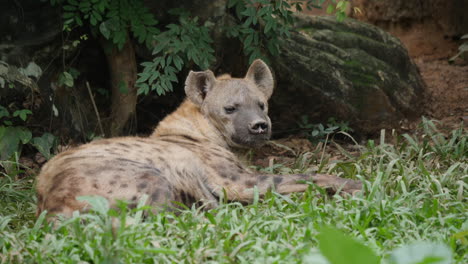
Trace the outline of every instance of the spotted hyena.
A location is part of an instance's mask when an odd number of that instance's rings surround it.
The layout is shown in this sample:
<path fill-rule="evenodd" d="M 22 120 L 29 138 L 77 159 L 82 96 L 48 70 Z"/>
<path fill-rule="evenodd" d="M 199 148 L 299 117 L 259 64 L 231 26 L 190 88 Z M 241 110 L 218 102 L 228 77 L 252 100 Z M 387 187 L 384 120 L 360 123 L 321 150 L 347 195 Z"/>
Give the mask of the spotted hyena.
<path fill-rule="evenodd" d="M 232 78 L 226 75 L 216 78 L 212 71 L 190 72 L 185 83 L 185 90 L 187 98 L 176 111 L 165 118 L 150 137 L 126 137 L 98 140 L 61 153 L 49 161 L 42 169 L 37 181 L 38 205 L 38 212 L 46 210 L 51 214 L 62 214 L 69 216 L 75 210 L 86 210 L 87 203 L 75 200 L 76 196 L 97 195 L 107 198 L 113 205 L 117 199 L 128 201 L 131 205 L 136 203 L 143 194 L 149 195 L 147 202 L 157 208 L 171 204 L 175 201 L 190 205 L 199 201 L 215 207 L 220 196 L 225 195 L 228 200 L 249 203 L 253 198 L 253 189 L 255 185 L 261 195 L 273 187 L 277 193 L 285 194 L 304 191 L 308 186 L 304 181 L 311 181 L 319 186 L 334 189 L 341 188 L 345 192 L 351 193 L 360 189 L 361 185 L 357 182 L 329 175 L 317 174 L 272 175 L 249 171 L 238 159 L 233 151 L 242 148 L 258 147 L 267 141 L 271 134 L 271 122 L 268 116 L 268 101 L 273 91 L 274 81 L 269 68 L 262 60 L 255 60 L 244 78 Z"/>

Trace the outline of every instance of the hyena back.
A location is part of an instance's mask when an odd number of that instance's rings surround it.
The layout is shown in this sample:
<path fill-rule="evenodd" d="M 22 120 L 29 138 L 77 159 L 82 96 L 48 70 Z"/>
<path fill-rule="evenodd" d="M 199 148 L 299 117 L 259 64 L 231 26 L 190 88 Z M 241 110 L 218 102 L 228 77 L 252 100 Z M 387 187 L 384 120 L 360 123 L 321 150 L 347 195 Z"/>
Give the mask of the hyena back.
<path fill-rule="evenodd" d="M 172 205 L 174 201 L 189 205 L 200 201 L 216 207 L 219 197 L 225 194 L 228 200 L 250 203 L 253 198 L 253 189 L 255 185 L 261 195 L 273 187 L 277 193 L 285 194 L 304 191 L 309 186 L 303 181 L 311 181 L 320 186 L 352 193 L 361 189 L 360 183 L 328 175 L 269 175 L 252 172 L 240 163 L 232 149 L 258 147 L 268 140 L 271 134 L 271 122 L 268 116 L 268 100 L 273 92 L 274 80 L 268 67 L 262 60 L 256 60 L 250 67 L 245 78 L 232 78 L 226 75 L 216 78 L 211 71 L 197 72 L 190 72 L 185 83 L 186 99 L 177 110 L 163 120 L 150 137 L 126 137 L 98 140 L 61 153 L 49 161 L 43 168 L 37 180 L 38 213 L 47 210 L 49 214 L 62 214 L 69 217 L 74 210 L 86 211 L 87 203 L 76 200 L 77 196 L 98 195 L 107 198 L 113 206 L 117 200 L 128 201 L 130 205 L 136 204 L 143 194 L 148 195 L 147 203 L 159 208 Z"/>

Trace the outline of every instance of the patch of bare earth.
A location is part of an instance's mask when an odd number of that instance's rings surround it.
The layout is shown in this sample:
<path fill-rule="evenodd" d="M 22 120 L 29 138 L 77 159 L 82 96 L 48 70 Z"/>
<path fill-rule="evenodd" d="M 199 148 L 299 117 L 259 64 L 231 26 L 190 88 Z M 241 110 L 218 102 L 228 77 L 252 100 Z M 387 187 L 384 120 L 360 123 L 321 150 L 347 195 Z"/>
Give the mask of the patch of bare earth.
<path fill-rule="evenodd" d="M 427 91 L 425 115 L 430 118 L 441 121 L 441 126 L 447 129 L 452 129 L 459 126 L 462 121 L 468 123 L 468 62 L 460 58 L 451 64 L 448 59 L 456 54 L 458 47 L 461 43 L 445 36 L 443 31 L 436 24 L 431 21 L 426 21 L 419 24 L 415 24 L 408 28 L 403 27 L 396 25 L 388 28 L 389 32 L 400 39 L 407 49 L 420 71 L 422 77 L 426 84 Z"/>

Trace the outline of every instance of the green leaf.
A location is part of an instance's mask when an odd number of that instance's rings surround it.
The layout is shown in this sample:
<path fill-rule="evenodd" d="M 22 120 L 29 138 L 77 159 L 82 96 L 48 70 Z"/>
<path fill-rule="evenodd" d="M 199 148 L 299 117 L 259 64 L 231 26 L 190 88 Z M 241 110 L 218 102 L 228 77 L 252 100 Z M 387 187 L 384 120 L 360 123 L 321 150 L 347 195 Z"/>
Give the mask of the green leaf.
<path fill-rule="evenodd" d="M 97 12 L 94 10 L 93 9 L 92 13 L 95 18 L 97 21 L 101 21 L 102 20 L 102 16 Z"/>
<path fill-rule="evenodd" d="M 183 63 L 182 59 L 178 56 L 174 56 L 173 60 L 174 62 L 174 64 L 179 71 L 182 70 Z"/>
<path fill-rule="evenodd" d="M 332 264 L 348 264 L 353 263 L 372 264 L 376 264 L 380 263 L 380 259 L 370 248 L 359 242 L 343 234 L 339 230 L 327 227 L 321 229 L 317 238 L 319 242 L 319 248 L 321 252 L 328 260 Z"/>
<path fill-rule="evenodd" d="M 250 45 L 252 42 L 253 38 L 253 34 L 249 34 L 244 41 L 244 46 L 248 46 L 246 47 L 250 46 Z"/>
<path fill-rule="evenodd" d="M 68 71 L 73 78 L 74 79 L 76 79 L 80 74 L 80 72 L 75 68 L 70 67 Z"/>
<path fill-rule="evenodd" d="M 83 22 L 79 16 L 75 16 L 75 20 L 77 24 L 77 25 L 82 26 L 84 25 Z"/>
<path fill-rule="evenodd" d="M 329 4 L 326 10 L 327 14 L 332 14 L 335 9 L 333 5 L 331 4 Z"/>
<path fill-rule="evenodd" d="M 111 32 L 110 31 L 107 25 L 107 23 L 110 21 L 108 20 L 106 21 L 101 23 L 99 27 L 99 30 L 103 36 L 107 39 L 111 38 L 110 37 Z"/>
<path fill-rule="evenodd" d="M 438 243 L 424 242 L 419 242 L 410 245 L 406 245 L 393 251 L 391 254 L 390 259 L 391 263 L 400 264 L 448 264 L 452 263 L 453 258 L 451 249 L 447 246 L 443 244 Z"/>
<path fill-rule="evenodd" d="M 16 127 L 10 126 L 6 127 L 4 126 L 0 126 L 0 160 L 4 160 L 8 159 L 16 152 L 20 152 L 20 147 L 19 145 L 21 141 L 25 145 L 31 138 L 31 132 L 25 128 L 21 127 Z"/>
<path fill-rule="evenodd" d="M 40 137 L 36 137 L 32 139 L 32 144 L 46 159 L 50 159 L 51 157 L 51 150 L 53 147 L 55 143 L 55 136 L 49 133 L 45 133 Z"/>
<path fill-rule="evenodd" d="M 10 115 L 9 111 L 4 107 L 0 105 L 0 118 L 5 117 L 9 117 Z"/>
<path fill-rule="evenodd" d="M 32 133 L 26 128 L 21 127 L 17 127 L 17 131 L 16 132 L 18 137 L 22 144 L 26 144 L 30 141 L 32 137 Z"/>
<path fill-rule="evenodd" d="M 58 82 L 59 82 L 59 85 L 65 85 L 69 87 L 73 87 L 74 85 L 74 80 L 72 75 L 68 72 L 62 72 L 64 73 L 60 74 Z"/>
<path fill-rule="evenodd" d="M 138 85 L 137 95 L 143 94 L 147 95 L 149 92 L 149 85 L 146 83 L 142 83 Z"/>
<path fill-rule="evenodd" d="M 229 8 L 231 8 L 235 5 L 239 3 L 239 0 L 229 0 L 227 6 Z"/>
<path fill-rule="evenodd" d="M 136 83 L 141 83 L 147 81 L 148 79 L 151 75 L 151 73 L 149 72 L 145 72 L 138 74 L 139 78 L 137 79 Z"/>
<path fill-rule="evenodd" d="M 65 5 L 61 8 L 63 8 L 63 10 L 68 11 L 74 11 L 76 10 L 76 6 L 69 5 Z"/>
<path fill-rule="evenodd" d="M 97 21 L 95 17 L 93 16 L 95 15 L 91 15 L 90 20 L 90 22 L 92 26 L 96 26 L 97 25 Z"/>
<path fill-rule="evenodd" d="M 14 118 L 15 117 L 19 116 L 21 120 L 22 119 L 24 122 L 27 118 L 27 115 L 32 113 L 30 110 L 26 109 L 21 109 L 23 110 L 18 110 L 13 113 Z"/>
<path fill-rule="evenodd" d="M 274 22 L 271 20 L 267 20 L 266 23 L 264 30 L 264 33 L 267 34 L 271 29 Z"/>

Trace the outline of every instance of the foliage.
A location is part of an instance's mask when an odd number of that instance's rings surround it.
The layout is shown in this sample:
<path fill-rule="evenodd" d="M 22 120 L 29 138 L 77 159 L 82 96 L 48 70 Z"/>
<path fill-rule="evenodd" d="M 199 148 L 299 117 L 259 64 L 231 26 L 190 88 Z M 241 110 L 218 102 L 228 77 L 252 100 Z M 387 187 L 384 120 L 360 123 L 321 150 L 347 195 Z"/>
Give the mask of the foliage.
<path fill-rule="evenodd" d="M 55 146 L 55 137 L 49 133 L 45 133 L 40 137 L 32 137 L 31 131 L 27 128 L 23 126 L 18 126 L 12 125 L 12 120 L 5 120 L 3 125 L 0 126 L 0 166 L 2 161 L 8 160 L 14 157 L 15 152 L 19 156 L 23 145 L 30 144 L 37 148 L 40 153 L 44 155 L 47 159 L 51 158 L 50 150 Z M 27 119 L 26 115 L 32 113 L 30 110 L 24 109 L 15 111 L 13 115 L 14 117 L 19 116 L 24 121 Z M 0 111 L 5 111 L 2 113 L 8 113 L 6 109 L 0 106 Z M 8 114 L 6 117 L 10 117 Z"/>
<path fill-rule="evenodd" d="M 84 26 L 85 22 L 93 28 L 95 32 L 100 32 L 104 38 L 108 39 L 120 49 L 122 49 L 128 37 L 128 32 L 131 32 L 133 36 L 137 39 L 139 43 L 144 43 L 149 47 L 151 46 L 152 36 L 160 31 L 155 26 L 158 22 L 145 6 L 142 0 L 120 0 L 116 1 L 106 0 L 50 0 L 52 5 L 61 5 L 63 10 L 64 26 L 64 30 L 70 30 L 77 26 Z"/>
<path fill-rule="evenodd" d="M 45 157 L 50 158 L 50 150 L 52 147 L 55 139 L 51 134 L 45 133 L 42 137 L 47 136 L 53 139 L 50 143 L 41 141 L 38 137 L 33 138 L 32 133 L 25 125 L 26 122 L 29 116 L 33 114 L 30 109 L 15 109 L 14 103 L 9 105 L 10 110 L 0 104 L 0 160 L 2 166 L 6 168 L 8 165 L 2 161 L 10 160 L 14 158 L 15 154 L 21 154 L 22 145 L 31 144 L 37 148 L 43 154 L 49 153 L 49 155 Z M 42 70 L 38 65 L 31 61 L 26 68 L 18 68 L 18 78 L 28 78 L 33 77 L 38 78 L 42 74 Z M 0 77 L 1 89 L 8 83 L 8 87 L 13 88 L 14 81 Z M 13 67 L 1 61 L 0 64 L 8 68 Z M 28 80 L 32 82 L 29 78 Z"/>
<path fill-rule="evenodd" d="M 13 125 L 18 121 L 13 118 L 19 118 L 23 121 L 26 121 L 28 115 L 33 113 L 27 109 L 16 110 L 11 116 L 6 108 L 0 105 L 0 120 L 5 119 L 0 127 L 0 161 L 9 160 L 16 153 L 21 153 L 22 145 L 30 144 L 37 148 L 40 153 L 44 155 L 47 159 L 51 159 L 51 150 L 55 144 L 55 137 L 49 133 L 45 133 L 40 137 L 32 137 L 32 132 L 26 127 L 19 125 Z"/>
<path fill-rule="evenodd" d="M 15 152 L 20 152 L 21 145 L 27 144 L 31 140 L 32 136 L 31 132 L 27 129 L 23 127 L 15 126 L 0 126 L 0 160 L 6 160 L 12 157 Z"/>
<path fill-rule="evenodd" d="M 197 17 L 191 18 L 189 13 L 175 8 L 171 13 L 179 16 L 178 24 L 172 23 L 166 26 L 167 30 L 155 36 L 156 45 L 151 53 L 155 56 L 152 62 L 145 62 L 141 64 L 144 68 L 137 81 L 139 89 L 138 94 L 147 94 L 151 91 L 156 91 L 159 96 L 173 90 L 172 82 L 177 82 L 176 74 L 181 71 L 184 65 L 189 62 L 194 62 L 200 69 L 207 69 L 214 60 L 214 51 L 211 45 L 212 41 L 208 28 L 204 25 L 199 25 Z"/>
<path fill-rule="evenodd" d="M 330 264 L 343 264 L 354 263 L 377 264 L 381 263 L 402 264 L 448 264 L 452 263 L 453 255 L 451 249 L 442 243 L 418 242 L 407 244 L 393 250 L 388 259 L 382 261 L 374 252 L 372 248 L 344 234 L 336 229 L 328 227 L 321 228 L 317 239 L 319 243 L 319 248 L 322 255 L 328 260 Z M 308 263 L 315 263 L 313 260 Z"/>
<path fill-rule="evenodd" d="M 192 207 L 177 212 L 163 211 L 155 215 L 141 202 L 136 209 L 128 209 L 121 203 L 117 209 L 110 208 L 102 198 L 83 197 L 95 208 L 91 213 L 80 214 L 58 223 L 55 229 L 45 222 L 43 214 L 36 220 L 34 216 L 35 199 L 31 190 L 32 182 L 29 178 L 15 183 L 8 176 L 0 178 L 0 192 L 7 194 L 0 201 L 0 262 L 7 263 L 117 263 L 308 263 L 346 263 L 336 257 L 341 254 L 349 259 L 369 259 L 372 264 L 377 257 L 383 263 L 393 264 L 452 263 L 467 263 L 468 197 L 467 177 L 468 173 L 466 134 L 461 127 L 447 136 L 435 130 L 433 122 L 425 120 L 416 135 L 393 135 L 395 144 L 388 144 L 383 136 L 379 142 L 369 141 L 367 145 L 355 147 L 361 151 L 353 156 L 346 152 L 346 159 L 330 162 L 315 155 L 308 155 L 308 165 L 288 168 L 289 172 L 309 173 L 316 164 L 323 168 L 321 172 L 335 174 L 348 178 L 357 178 L 363 181 L 364 193 L 351 197 L 316 195 L 322 191 L 312 184 L 305 193 L 284 196 L 271 192 L 263 199 L 246 206 L 239 203 L 223 203 L 217 208 L 209 210 Z M 273 168 L 273 172 L 284 171 L 284 168 Z"/>
<path fill-rule="evenodd" d="M 157 21 L 144 5 L 143 0 L 121 0 L 117 1 L 103 0 L 50 0 L 52 5 L 60 4 L 63 10 L 64 30 L 70 30 L 77 26 L 82 26 L 86 23 L 90 25 L 92 29 L 111 41 L 121 50 L 127 39 L 129 31 L 141 43 L 145 43 L 147 47 L 152 49 L 154 60 L 142 63 L 143 69 L 138 75 L 137 85 L 139 94 L 147 94 L 151 91 L 155 91 L 158 95 L 162 95 L 173 90 L 173 83 L 177 82 L 177 75 L 182 69 L 184 65 L 190 65 L 194 64 L 201 69 L 207 69 L 215 60 L 211 36 L 212 27 L 210 23 L 200 24 L 197 17 L 192 17 L 187 10 L 179 8 L 167 11 L 176 17 L 177 23 L 170 23 L 161 31 L 157 27 Z M 228 0 L 227 7 L 235 10 L 237 24 L 227 27 L 225 31 L 228 37 L 239 39 L 242 43 L 244 54 L 248 57 L 250 62 L 257 58 L 266 59 L 263 52 L 267 51 L 273 55 L 278 55 L 281 38 L 288 36 L 293 23 L 292 6 L 301 11 L 304 4 L 308 9 L 321 6 L 325 0 L 292 1 L 278 0 Z M 333 8 L 329 8 L 330 12 L 336 12 L 337 18 L 343 19 L 348 1 L 333 1 Z M 73 77 L 66 71 L 60 75 L 59 81 L 69 87 L 73 86 Z"/>
<path fill-rule="evenodd" d="M 339 132 L 344 133 L 351 132 L 354 130 L 349 127 L 347 122 L 339 122 L 334 119 L 336 118 L 329 118 L 328 122 L 325 127 L 322 123 L 316 124 L 309 123 L 308 116 L 303 115 L 298 123 L 299 127 L 302 131 L 306 133 L 307 138 L 312 142 L 321 142 L 325 141 L 331 135 L 333 135 Z"/>
<path fill-rule="evenodd" d="M 228 36 L 237 38 L 242 41 L 244 53 L 249 59 L 249 63 L 258 58 L 267 59 L 264 55 L 265 51 L 274 56 L 279 55 L 279 48 L 281 44 L 281 39 L 288 37 L 291 27 L 294 23 L 293 8 L 298 11 L 302 11 L 304 6 L 308 9 L 315 8 L 321 8 L 325 0 L 287 1 L 269 0 L 228 0 L 228 7 L 234 9 L 238 21 L 237 25 L 227 28 L 226 32 Z M 345 11 L 350 1 L 338 1 L 334 0 L 329 5 L 327 9 L 330 14 L 335 12 L 338 20 L 343 20 L 346 15 Z"/>
<path fill-rule="evenodd" d="M 338 230 L 327 227 L 321 229 L 317 239 L 319 243 L 319 248 L 321 252 L 331 264 L 365 263 L 368 264 L 376 264 L 380 263 L 379 257 L 374 253 L 372 249 L 343 234 Z"/>
<path fill-rule="evenodd" d="M 177 82 L 176 74 L 182 70 L 183 66 L 192 63 L 202 69 L 207 69 L 215 60 L 213 47 L 211 47 L 212 40 L 210 34 L 210 24 L 199 25 L 197 17 L 191 17 L 187 10 L 175 9 L 168 12 L 178 17 L 178 24 L 172 23 L 166 26 L 166 30 L 155 36 L 155 45 L 152 52 L 155 56 L 152 62 L 142 62 L 143 70 L 138 79 L 139 94 L 147 94 L 151 91 L 156 91 L 158 95 L 162 95 L 173 90 L 173 82 Z M 288 36 L 293 20 L 291 6 L 287 1 L 259 0 L 229 0 L 227 7 L 234 9 L 238 20 L 236 24 L 225 29 L 227 36 L 233 38 L 238 38 L 243 44 L 244 54 L 249 57 L 250 62 L 257 58 L 267 59 L 263 54 L 264 46 L 271 55 L 278 55 L 281 37 Z M 300 1 L 293 4 L 299 8 L 304 4 Z"/>
<path fill-rule="evenodd" d="M 80 72 L 76 69 L 71 67 L 67 70 L 69 71 L 65 71 L 59 74 L 58 83 L 59 86 L 63 86 L 64 85 L 69 88 L 74 87 L 74 83 L 75 79 L 77 79 L 80 74 Z"/>
<path fill-rule="evenodd" d="M 226 29 L 227 36 L 237 38 L 242 41 L 244 54 L 248 56 L 250 63 L 257 58 L 261 58 L 266 59 L 262 53 L 265 47 L 271 55 L 278 55 L 280 42 L 281 37 L 289 36 L 290 27 L 293 23 L 293 19 L 291 5 L 286 1 L 256 0 L 228 0 L 228 8 L 234 8 L 238 21 L 237 25 L 230 27 Z M 263 30 L 258 30 L 259 27 Z"/>

